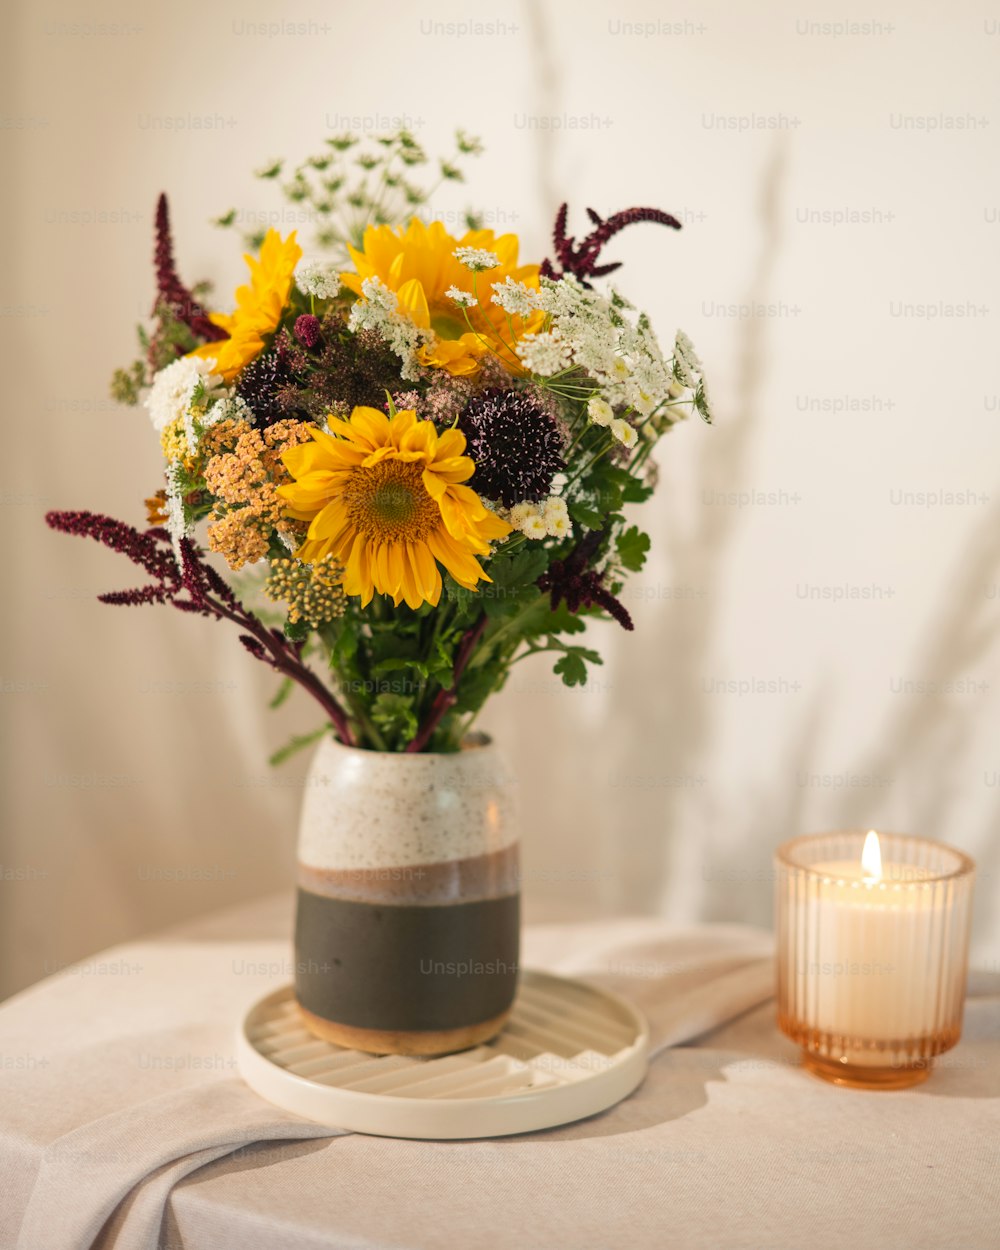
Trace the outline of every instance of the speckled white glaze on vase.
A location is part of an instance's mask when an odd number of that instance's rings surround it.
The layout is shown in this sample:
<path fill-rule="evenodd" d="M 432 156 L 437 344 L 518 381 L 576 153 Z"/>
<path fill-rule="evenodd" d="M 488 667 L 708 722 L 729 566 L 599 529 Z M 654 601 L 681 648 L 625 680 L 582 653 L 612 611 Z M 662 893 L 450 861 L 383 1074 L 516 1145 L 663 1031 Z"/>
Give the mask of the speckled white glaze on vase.
<path fill-rule="evenodd" d="M 519 886 L 518 841 L 511 780 L 495 747 L 485 738 L 472 739 L 464 750 L 450 754 L 395 754 L 346 748 L 330 737 L 321 741 L 308 775 L 299 835 L 296 935 L 296 994 L 307 1025 L 316 1034 L 339 1044 L 376 1053 L 440 1054 L 477 1044 L 498 1033 L 508 1014 L 516 991 L 519 941 Z"/>

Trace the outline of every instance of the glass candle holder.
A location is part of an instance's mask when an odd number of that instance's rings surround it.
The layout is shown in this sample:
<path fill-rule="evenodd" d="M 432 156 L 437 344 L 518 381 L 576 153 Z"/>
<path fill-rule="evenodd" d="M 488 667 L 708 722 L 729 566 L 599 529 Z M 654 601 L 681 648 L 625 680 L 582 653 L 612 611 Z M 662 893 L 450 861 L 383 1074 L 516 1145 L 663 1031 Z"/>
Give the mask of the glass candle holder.
<path fill-rule="evenodd" d="M 959 1041 L 964 1005 L 975 863 L 965 854 L 927 839 L 898 835 L 847 831 L 792 839 L 776 851 L 778 1022 L 783 1033 L 802 1046 L 804 1067 L 837 1084 L 863 1088 L 899 1089 L 915 1084 L 928 1077 L 935 1056 L 948 1050 Z"/>

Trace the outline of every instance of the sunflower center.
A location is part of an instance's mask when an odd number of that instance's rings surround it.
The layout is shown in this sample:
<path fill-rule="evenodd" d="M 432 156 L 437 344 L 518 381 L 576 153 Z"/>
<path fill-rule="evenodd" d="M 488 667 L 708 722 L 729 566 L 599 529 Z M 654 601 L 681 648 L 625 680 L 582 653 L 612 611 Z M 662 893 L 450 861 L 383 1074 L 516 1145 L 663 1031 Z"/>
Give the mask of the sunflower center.
<path fill-rule="evenodd" d="M 449 308 L 431 308 L 430 313 L 430 320 L 431 328 L 439 338 L 446 340 L 459 340 L 461 336 L 469 331 L 469 325 L 460 314 L 456 314 L 453 305 Z"/>
<path fill-rule="evenodd" d="M 350 521 L 358 531 L 381 542 L 414 542 L 423 538 L 440 523 L 439 507 L 427 492 L 422 481 L 422 467 L 419 463 L 405 462 L 386 459 L 375 465 L 355 469 L 343 493 Z"/>

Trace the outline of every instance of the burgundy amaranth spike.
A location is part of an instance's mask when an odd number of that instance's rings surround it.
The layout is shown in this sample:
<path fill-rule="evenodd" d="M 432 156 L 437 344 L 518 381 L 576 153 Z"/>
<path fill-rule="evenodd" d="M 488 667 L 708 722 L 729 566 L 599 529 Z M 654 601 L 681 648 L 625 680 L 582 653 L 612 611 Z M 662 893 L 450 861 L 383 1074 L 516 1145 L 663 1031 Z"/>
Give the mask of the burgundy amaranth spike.
<path fill-rule="evenodd" d="M 563 600 L 569 611 L 575 614 L 583 607 L 598 606 L 604 610 L 625 629 L 631 631 L 635 627 L 627 608 L 605 587 L 601 574 L 588 566 L 600 550 L 605 531 L 590 531 L 576 546 L 565 559 L 554 561 L 536 583 L 539 589 L 550 594 L 552 607 L 556 609 Z"/>
<path fill-rule="evenodd" d="M 207 341 L 217 341 L 227 337 L 226 332 L 209 320 L 202 306 L 180 280 L 175 267 L 170 229 L 168 203 L 165 193 L 161 193 L 158 200 L 155 221 L 156 242 L 154 256 L 157 284 L 157 298 L 153 311 L 155 315 L 156 304 L 163 303 L 168 305 L 176 316 L 188 326 L 195 335 Z"/>
<path fill-rule="evenodd" d="M 563 203 L 557 214 L 553 235 L 556 261 L 544 260 L 540 270 L 542 276 L 556 280 L 568 274 L 575 276 L 588 289 L 591 285 L 589 279 L 607 275 L 621 267 L 621 262 L 598 265 L 597 260 L 604 246 L 627 226 L 646 221 L 662 224 L 675 229 L 681 229 L 681 223 L 665 211 L 648 207 L 637 207 L 619 212 L 604 221 L 591 207 L 585 211 L 596 228 L 577 245 L 575 237 L 566 235 L 568 204 Z"/>

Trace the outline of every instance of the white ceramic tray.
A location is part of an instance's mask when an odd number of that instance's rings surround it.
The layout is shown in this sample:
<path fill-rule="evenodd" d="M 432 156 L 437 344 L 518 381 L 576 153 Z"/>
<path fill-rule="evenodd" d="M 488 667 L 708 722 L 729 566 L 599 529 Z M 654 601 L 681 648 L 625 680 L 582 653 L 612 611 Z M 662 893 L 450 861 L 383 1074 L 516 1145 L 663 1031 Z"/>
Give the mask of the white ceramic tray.
<path fill-rule="evenodd" d="M 647 1066 L 648 1026 L 638 1011 L 618 996 L 576 980 L 525 970 L 512 1014 L 502 1032 L 488 1044 L 440 1058 L 378 1057 L 323 1042 L 305 1030 L 290 985 L 256 1002 L 245 1017 L 237 1039 L 239 1070 L 251 1088 L 271 1103 L 319 1123 L 369 1134 L 407 1138 L 444 1139 L 496 1137 L 563 1125 L 607 1109 L 629 1095 L 642 1081 Z"/>

